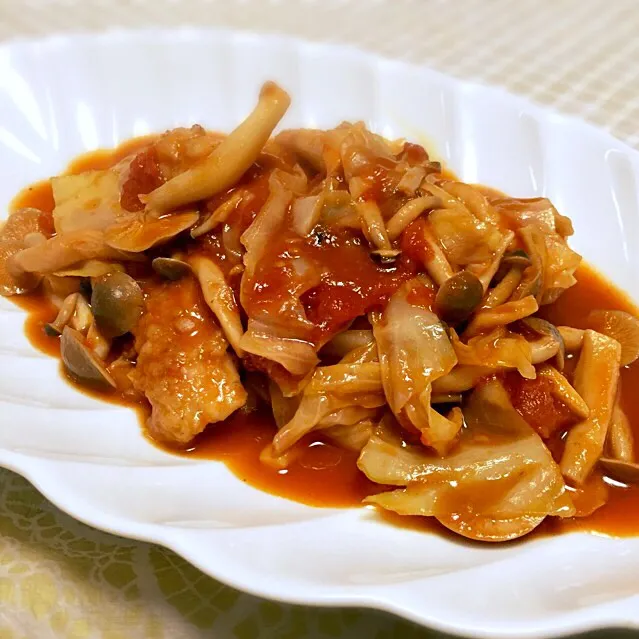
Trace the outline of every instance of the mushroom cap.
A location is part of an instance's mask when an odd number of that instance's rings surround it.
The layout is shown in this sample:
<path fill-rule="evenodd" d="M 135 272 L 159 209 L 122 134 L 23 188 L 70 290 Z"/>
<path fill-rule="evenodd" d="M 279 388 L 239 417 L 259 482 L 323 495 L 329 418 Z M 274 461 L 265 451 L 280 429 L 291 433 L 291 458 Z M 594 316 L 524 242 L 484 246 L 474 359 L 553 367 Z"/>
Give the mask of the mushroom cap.
<path fill-rule="evenodd" d="M 67 372 L 81 383 L 102 387 L 116 387 L 116 383 L 106 369 L 104 365 L 85 344 L 82 334 L 67 326 L 63 330 L 60 342 L 62 360 Z"/>
<path fill-rule="evenodd" d="M 435 300 L 436 311 L 443 320 L 450 323 L 458 323 L 467 319 L 480 304 L 484 293 L 481 281 L 473 274 L 468 271 L 461 271 L 446 280 L 438 290 Z"/>
<path fill-rule="evenodd" d="M 97 325 L 104 334 L 111 337 L 122 335 L 134 329 L 141 315 L 144 302 L 144 295 L 138 283 L 129 275 L 120 271 L 115 271 L 94 279 L 92 284 L 91 307 Z"/>

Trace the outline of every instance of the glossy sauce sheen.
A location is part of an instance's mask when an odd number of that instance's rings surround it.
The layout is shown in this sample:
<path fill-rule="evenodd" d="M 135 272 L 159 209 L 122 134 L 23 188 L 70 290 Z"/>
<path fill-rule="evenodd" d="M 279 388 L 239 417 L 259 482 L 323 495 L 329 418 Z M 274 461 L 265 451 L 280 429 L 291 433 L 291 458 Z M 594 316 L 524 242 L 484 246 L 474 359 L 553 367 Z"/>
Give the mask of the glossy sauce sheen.
<path fill-rule="evenodd" d="M 303 452 L 287 469 L 278 471 L 260 462 L 259 455 L 277 431 L 268 411 L 256 410 L 252 412 L 238 411 L 224 423 L 211 426 L 185 451 L 169 450 L 174 454 L 222 461 L 239 479 L 262 490 L 314 506 L 343 507 L 359 505 L 364 497 L 379 491 L 381 487 L 367 480 L 356 466 L 357 455 L 310 436 L 303 440 Z M 578 283 L 570 289 L 552 306 L 543 307 L 543 316 L 556 324 L 585 328 L 584 321 L 590 310 L 599 308 L 624 310 L 636 314 L 636 309 L 624 294 L 612 288 L 605 279 L 585 265 L 577 271 Z M 549 517 L 534 535 L 578 529 L 620 536 L 639 535 L 639 487 L 620 487 L 610 485 L 607 504 L 588 517 L 565 520 Z M 33 346 L 49 355 L 59 357 L 59 340 L 45 335 L 43 326 L 55 317 L 55 308 L 37 293 L 12 299 L 29 313 L 24 329 Z M 113 151 L 99 151 L 82 156 L 70 164 L 68 173 L 108 167 L 143 147 L 151 138 L 147 137 L 129 141 Z M 330 317 L 336 325 L 344 308 L 353 305 L 359 309 L 367 304 L 366 295 L 359 295 L 354 299 L 341 299 L 336 304 L 331 283 L 326 282 L 326 295 L 307 300 L 308 309 L 319 317 Z M 635 364 L 622 370 L 622 405 L 634 429 L 635 440 L 639 445 L 639 403 L 632 398 L 639 385 L 639 366 Z M 50 182 L 44 181 L 26 189 L 15 198 L 11 209 L 32 206 L 50 212 L 54 208 Z M 367 292 L 375 301 L 385 300 L 396 282 L 411 276 L 412 266 L 409 260 Z M 449 536 L 432 518 L 401 517 L 386 513 L 383 518 L 405 527 L 440 531 Z M 74 384 L 80 391 L 94 395 L 105 401 L 128 405 L 138 410 L 143 421 L 148 415 L 148 408 L 114 392 L 95 392 Z M 345 245 L 345 257 L 356 258 L 362 249 L 348 238 L 332 238 Z M 368 278 L 369 273 L 357 272 L 344 272 L 344 279 Z M 321 245 L 308 251 L 321 263 L 322 257 Z"/>

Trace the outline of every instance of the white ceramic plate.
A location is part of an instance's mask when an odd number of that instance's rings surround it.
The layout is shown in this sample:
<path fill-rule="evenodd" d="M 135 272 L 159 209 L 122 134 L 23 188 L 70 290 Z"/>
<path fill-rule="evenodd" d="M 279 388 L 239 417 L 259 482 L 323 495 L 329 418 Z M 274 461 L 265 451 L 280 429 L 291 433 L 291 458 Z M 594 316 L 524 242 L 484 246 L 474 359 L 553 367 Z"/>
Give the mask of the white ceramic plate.
<path fill-rule="evenodd" d="M 82 521 L 119 535 L 157 542 L 176 551 L 204 571 L 233 586 L 266 597 L 307 604 L 367 606 L 387 610 L 441 630 L 481 637 L 542 637 L 607 626 L 639 626 L 639 540 L 575 534 L 504 546 L 470 546 L 382 523 L 369 509 L 314 509 L 259 492 L 234 478 L 221 463 L 176 458 L 155 449 L 142 437 L 134 412 L 94 401 L 63 383 L 56 361 L 36 353 L 23 335 L 24 314 L 9 302 L 0 299 L 0 464 L 28 477 L 53 503 Z M 39 42 L 19 42 L 0 47 L 0 210 L 4 211 L 13 194 L 30 182 L 58 173 L 74 155 L 118 143 L 132 136 L 198 122 L 215 129 L 229 130 L 250 110 L 263 79 L 275 79 L 290 91 L 294 101 L 283 125 L 332 127 L 343 119 L 361 119 L 388 138 L 403 136 L 428 144 L 466 181 L 485 183 L 519 196 L 547 195 L 576 225 L 573 247 L 639 300 L 638 153 L 613 138 L 579 122 L 547 112 L 497 90 L 467 84 L 425 69 L 380 59 L 350 49 L 301 43 L 287 39 L 225 32 L 182 30 L 173 32 L 109 33 L 101 36 L 57 37 Z"/>

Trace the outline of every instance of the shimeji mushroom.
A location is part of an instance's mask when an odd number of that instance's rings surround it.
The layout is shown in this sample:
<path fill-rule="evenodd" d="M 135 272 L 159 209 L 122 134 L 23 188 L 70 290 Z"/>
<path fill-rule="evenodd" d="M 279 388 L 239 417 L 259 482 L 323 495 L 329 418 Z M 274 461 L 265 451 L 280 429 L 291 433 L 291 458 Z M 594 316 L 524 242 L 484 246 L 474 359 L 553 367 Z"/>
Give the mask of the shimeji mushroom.
<path fill-rule="evenodd" d="M 469 318 L 481 302 L 484 292 L 480 280 L 473 274 L 468 271 L 461 271 L 448 279 L 440 286 L 435 299 L 435 304 L 438 315 L 446 322 L 455 324 L 464 321 Z"/>
<path fill-rule="evenodd" d="M 88 347 L 81 333 L 67 325 L 63 330 L 60 342 L 62 360 L 66 370 L 70 373 L 72 377 L 85 384 L 101 387 L 116 387 L 116 383 L 102 362 Z"/>
<path fill-rule="evenodd" d="M 136 325 L 141 315 L 144 301 L 142 290 L 136 281 L 126 273 L 120 272 L 114 272 L 95 279 L 92 286 L 91 307 L 97 325 L 109 337 L 119 336 L 131 331 Z"/>
<path fill-rule="evenodd" d="M 180 279 L 193 272 L 191 267 L 188 263 L 176 258 L 164 257 L 157 257 L 152 262 L 152 267 L 155 272 L 165 279 L 175 281 Z"/>

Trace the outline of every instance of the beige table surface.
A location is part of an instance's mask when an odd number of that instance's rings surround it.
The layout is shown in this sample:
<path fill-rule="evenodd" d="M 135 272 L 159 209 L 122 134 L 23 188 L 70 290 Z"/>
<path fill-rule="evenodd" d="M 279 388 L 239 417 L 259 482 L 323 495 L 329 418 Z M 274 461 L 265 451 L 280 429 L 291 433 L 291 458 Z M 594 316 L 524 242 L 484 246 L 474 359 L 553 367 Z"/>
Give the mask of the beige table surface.
<path fill-rule="evenodd" d="M 407 59 L 457 76 L 501 86 L 561 111 L 578 114 L 639 148 L 639 0 L 133 0 L 0 0 L 0 42 L 19 37 L 39 37 L 51 33 L 123 27 L 205 25 L 284 33 L 315 40 L 350 43 L 389 56 Z M 258 637 L 300 639 L 304 637 L 425 638 L 435 634 L 375 612 L 319 610 L 275 604 L 242 594 L 211 580 L 167 550 L 152 545 L 124 540 L 93 530 L 72 520 L 47 502 L 25 480 L 0 469 L 0 639 L 97 638 L 253 639 Z M 600 637 L 622 636 L 608 632 Z"/>

